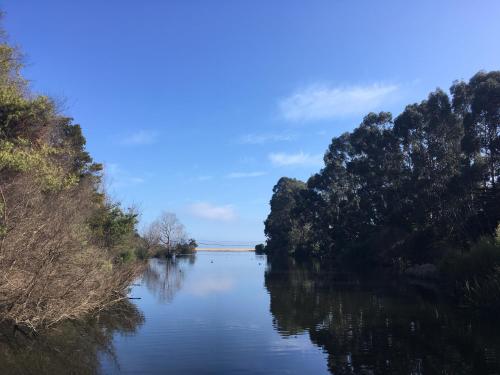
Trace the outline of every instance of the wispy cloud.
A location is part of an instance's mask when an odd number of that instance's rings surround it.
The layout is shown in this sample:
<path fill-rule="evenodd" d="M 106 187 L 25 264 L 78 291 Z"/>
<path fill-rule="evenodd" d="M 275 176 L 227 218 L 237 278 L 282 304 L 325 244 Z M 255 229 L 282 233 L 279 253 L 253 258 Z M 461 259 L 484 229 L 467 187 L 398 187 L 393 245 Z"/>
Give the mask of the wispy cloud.
<path fill-rule="evenodd" d="M 220 221 L 234 221 L 237 217 L 236 213 L 232 205 L 224 205 L 220 206 L 214 205 L 210 203 L 204 202 L 200 202 L 189 205 L 189 212 L 193 215 L 200 218 L 209 220 Z"/>
<path fill-rule="evenodd" d="M 276 142 L 291 141 L 297 138 L 297 134 L 287 133 L 280 134 L 278 133 L 268 133 L 266 134 L 247 134 L 243 136 L 239 139 L 239 143 L 244 144 L 263 144 L 272 142 Z"/>
<path fill-rule="evenodd" d="M 397 85 L 378 84 L 374 84 L 366 86 L 355 86 L 337 87 L 321 84 L 317 84 L 302 89 L 283 99 L 279 103 L 279 108 L 282 115 L 286 120 L 293 121 L 306 121 L 321 120 L 352 115 L 361 114 L 378 109 L 382 104 L 392 98 L 399 88 Z"/>
<path fill-rule="evenodd" d="M 301 151 L 297 153 L 273 153 L 269 154 L 269 159 L 274 166 L 321 166 L 323 163 L 323 154 L 311 154 L 305 153 Z"/>
<path fill-rule="evenodd" d="M 130 134 L 122 139 L 120 143 L 124 145 L 145 145 L 152 144 L 156 142 L 158 137 L 158 133 L 154 131 L 142 130 L 137 131 L 137 132 Z"/>
<path fill-rule="evenodd" d="M 226 178 L 234 179 L 241 178 L 249 178 L 262 176 L 266 174 L 266 172 L 262 171 L 256 171 L 252 172 L 236 172 L 230 173 L 226 175 Z"/>

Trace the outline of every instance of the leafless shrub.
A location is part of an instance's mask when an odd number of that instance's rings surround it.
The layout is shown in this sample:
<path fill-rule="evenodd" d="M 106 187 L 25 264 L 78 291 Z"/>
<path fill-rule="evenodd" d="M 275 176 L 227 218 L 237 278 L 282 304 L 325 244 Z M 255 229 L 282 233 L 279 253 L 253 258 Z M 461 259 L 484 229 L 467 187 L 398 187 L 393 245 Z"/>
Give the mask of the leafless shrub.
<path fill-rule="evenodd" d="M 186 241 L 186 236 L 184 226 L 178 219 L 174 213 L 164 212 L 158 220 L 158 224 L 160 237 L 160 243 L 168 249 L 172 249 L 176 244 L 181 243 Z"/>
<path fill-rule="evenodd" d="M 194 240 L 188 240 L 184 225 L 180 222 L 175 213 L 167 212 L 163 212 L 158 219 L 154 221 L 147 227 L 142 236 L 144 245 L 147 251 L 150 256 L 156 256 L 160 255 L 171 256 L 187 251 L 186 248 L 193 252 L 195 245 Z"/>
<path fill-rule="evenodd" d="M 2 320 L 7 321 L 36 330 L 39 327 L 52 325 L 66 319 L 79 318 L 92 311 L 101 310 L 124 298 L 126 289 L 138 272 L 137 266 L 118 264 L 105 249 L 90 245 L 90 233 L 85 222 L 94 209 L 92 181 L 83 180 L 76 186 L 56 192 L 44 192 L 31 174 L 25 173 L 16 176 L 0 183 L 0 193 L 3 204 L 3 222 L 4 232 L 0 242 L 0 314 Z"/>

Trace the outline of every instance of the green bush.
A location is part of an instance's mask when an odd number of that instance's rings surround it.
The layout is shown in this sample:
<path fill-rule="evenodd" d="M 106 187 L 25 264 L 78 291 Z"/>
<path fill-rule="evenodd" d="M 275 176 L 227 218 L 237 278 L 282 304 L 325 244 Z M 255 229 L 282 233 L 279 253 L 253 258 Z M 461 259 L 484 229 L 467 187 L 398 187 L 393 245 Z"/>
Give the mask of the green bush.
<path fill-rule="evenodd" d="M 134 250 L 135 249 L 128 249 L 126 250 L 121 252 L 120 254 L 120 258 L 123 263 L 128 263 L 136 260 L 136 254 Z"/>
<path fill-rule="evenodd" d="M 455 254 L 447 257 L 442 261 L 441 269 L 445 280 L 455 288 L 455 293 L 464 305 L 484 310 L 500 311 L 500 244 L 499 227 L 495 236 L 483 236 L 472 246 L 468 252 L 464 252 L 460 254 Z"/>
<path fill-rule="evenodd" d="M 137 259 L 144 260 L 148 259 L 150 257 L 150 253 L 146 247 L 142 246 L 138 246 L 135 250 L 135 256 Z"/>
<path fill-rule="evenodd" d="M 183 242 L 180 243 L 176 245 L 174 249 L 174 253 L 177 255 L 189 255 L 194 253 L 198 245 L 194 239 L 190 239 L 189 241 Z"/>
<path fill-rule="evenodd" d="M 492 311 L 496 312 L 500 311 L 500 267 L 497 266 L 491 273 L 484 277 L 475 279 L 472 281 L 466 281 L 462 291 L 461 297 L 466 305 L 485 311 Z"/>
<path fill-rule="evenodd" d="M 448 280 L 465 281 L 469 281 L 486 277 L 492 274 L 497 267 L 500 266 L 500 244 L 497 237 L 483 236 L 471 247 L 469 251 L 465 251 L 459 254 L 454 254 L 445 258 L 441 267 L 444 275 Z"/>
<path fill-rule="evenodd" d="M 266 250 L 265 245 L 263 244 L 259 244 L 255 246 L 255 253 L 258 254 L 265 254 Z"/>

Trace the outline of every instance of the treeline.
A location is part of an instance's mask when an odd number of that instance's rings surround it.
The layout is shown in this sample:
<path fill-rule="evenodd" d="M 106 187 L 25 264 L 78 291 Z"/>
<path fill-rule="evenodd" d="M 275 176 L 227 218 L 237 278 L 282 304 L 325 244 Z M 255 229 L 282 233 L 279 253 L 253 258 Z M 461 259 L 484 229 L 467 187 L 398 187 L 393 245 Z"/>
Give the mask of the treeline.
<path fill-rule="evenodd" d="M 64 319 L 79 318 L 90 312 L 101 310 L 125 298 L 127 288 L 138 272 L 138 264 L 133 262 L 140 239 L 136 231 L 137 215 L 133 210 L 123 210 L 120 205 L 110 200 L 101 189 L 102 166 L 94 162 L 86 150 L 81 128 L 70 118 L 61 115 L 52 99 L 31 92 L 28 84 L 21 74 L 22 63 L 18 50 L 8 45 L 3 35 L 0 45 L 0 321 L 34 329 L 52 325 Z"/>
<path fill-rule="evenodd" d="M 265 251 L 271 256 L 291 255 L 295 256 L 329 258 L 342 265 L 369 265 L 386 266 L 402 271 L 424 264 L 431 264 L 443 271 L 455 272 L 456 267 L 463 268 L 464 281 L 478 280 L 496 274 L 499 281 L 500 252 L 495 233 L 500 217 L 499 175 L 500 171 L 500 71 L 476 73 L 469 82 L 455 81 L 450 90 L 451 96 L 439 89 L 433 92 L 422 102 L 409 105 L 395 120 L 389 112 L 369 113 L 357 128 L 332 139 L 324 158 L 325 166 L 305 182 L 284 177 L 275 186 L 270 204 L 271 211 L 265 223 L 267 242 Z M 475 264 L 476 269 L 466 269 L 471 264 Z M 454 274 L 453 278 L 458 279 L 462 276 Z"/>

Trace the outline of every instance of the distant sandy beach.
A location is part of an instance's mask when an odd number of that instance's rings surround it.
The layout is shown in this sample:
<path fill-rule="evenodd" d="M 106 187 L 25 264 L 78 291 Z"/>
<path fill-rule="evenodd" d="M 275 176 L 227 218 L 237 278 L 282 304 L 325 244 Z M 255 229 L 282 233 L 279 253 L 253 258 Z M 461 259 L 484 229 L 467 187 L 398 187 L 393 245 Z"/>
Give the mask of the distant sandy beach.
<path fill-rule="evenodd" d="M 255 249 L 251 248 L 196 248 L 196 251 L 203 251 L 222 252 L 246 252 L 255 251 Z"/>

